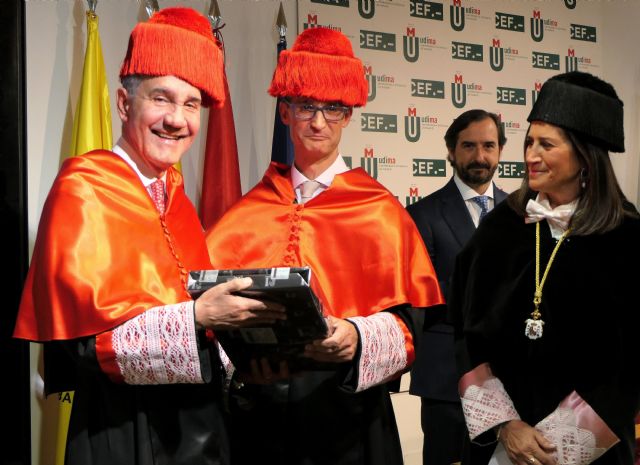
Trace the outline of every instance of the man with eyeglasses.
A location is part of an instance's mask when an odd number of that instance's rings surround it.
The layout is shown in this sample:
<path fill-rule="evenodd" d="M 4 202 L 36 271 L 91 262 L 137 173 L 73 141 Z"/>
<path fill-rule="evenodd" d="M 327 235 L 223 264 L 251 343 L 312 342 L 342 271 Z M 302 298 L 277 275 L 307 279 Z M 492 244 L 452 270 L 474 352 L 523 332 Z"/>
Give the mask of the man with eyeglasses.
<path fill-rule="evenodd" d="M 232 407 L 231 423 L 232 455 L 237 464 L 296 465 L 377 465 L 402 464 L 403 458 L 388 387 L 406 371 L 414 359 L 416 333 L 421 331 L 422 308 L 443 302 L 430 260 L 413 221 L 391 193 L 360 168 L 349 170 L 338 149 L 343 129 L 349 124 L 354 108 L 366 104 L 367 88 L 362 62 L 354 56 L 349 39 L 338 31 L 315 27 L 302 32 L 291 49 L 282 52 L 269 90 L 271 95 L 282 99 L 278 106 L 281 119 L 289 127 L 294 149 L 294 167 L 272 163 L 261 181 L 207 233 L 207 241 L 215 268 L 244 268 L 309 266 L 312 271 L 312 286 L 321 299 L 331 328 L 328 336 L 307 345 L 304 356 L 319 362 L 335 364 L 333 369 L 292 373 L 285 364 L 275 367 L 257 360 L 251 373 L 235 374 L 245 385 L 231 392 L 231 398 L 242 401 Z"/>
<path fill-rule="evenodd" d="M 32 260 L 16 324 L 15 337 L 45 343 L 45 393 L 75 390 L 64 462 L 69 465 L 193 465 L 230 464 L 227 432 L 221 405 L 222 370 L 217 348 L 206 328 L 233 327 L 282 317 L 282 309 L 230 293 L 251 285 L 250 279 L 238 280 L 205 293 L 195 303 L 186 291 L 188 270 L 211 267 L 202 229 L 195 211 L 184 192 L 182 176 L 174 167 L 191 145 L 200 127 L 200 105 L 218 104 L 224 97 L 222 82 L 222 57 L 207 19 L 193 9 L 168 7 L 134 28 L 120 75 L 123 87 L 117 91 L 117 109 L 122 121 L 122 136 L 112 151 L 98 150 L 67 160 L 62 166 L 44 206 Z"/>

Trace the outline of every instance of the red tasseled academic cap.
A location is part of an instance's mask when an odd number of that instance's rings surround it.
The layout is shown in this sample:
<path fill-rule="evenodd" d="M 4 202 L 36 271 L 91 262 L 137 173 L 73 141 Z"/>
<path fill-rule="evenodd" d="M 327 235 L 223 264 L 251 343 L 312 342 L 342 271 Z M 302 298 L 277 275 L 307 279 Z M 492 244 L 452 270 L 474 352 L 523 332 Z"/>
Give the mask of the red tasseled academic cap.
<path fill-rule="evenodd" d="M 120 71 L 120 78 L 130 75 L 138 75 L 159 76 L 172 75 L 185 81 L 197 88 L 203 93 L 203 105 L 220 104 L 224 101 L 223 74 L 223 56 L 217 41 L 214 37 L 208 20 L 201 14 L 190 8 L 180 7 L 164 8 L 153 14 L 147 22 L 137 23 L 130 36 L 128 50 Z"/>
<path fill-rule="evenodd" d="M 291 50 L 283 50 L 280 55 L 268 93 L 275 97 L 303 97 L 326 102 L 340 102 L 347 106 L 365 106 L 367 99 L 368 87 L 364 74 L 363 62 L 355 56 L 349 39 L 341 32 L 326 28 L 312 28 L 306 30 L 299 35 Z"/>

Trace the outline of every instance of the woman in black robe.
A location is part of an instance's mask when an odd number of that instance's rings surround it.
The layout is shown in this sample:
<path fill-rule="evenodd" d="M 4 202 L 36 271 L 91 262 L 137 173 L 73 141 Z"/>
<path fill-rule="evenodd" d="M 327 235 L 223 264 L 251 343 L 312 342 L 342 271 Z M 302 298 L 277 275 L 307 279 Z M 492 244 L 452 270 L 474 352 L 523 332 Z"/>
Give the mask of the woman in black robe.
<path fill-rule="evenodd" d="M 457 258 L 449 307 L 456 331 L 457 358 L 461 376 L 459 387 L 472 444 L 463 463 L 536 465 L 567 464 L 633 464 L 634 418 L 640 408 L 640 386 L 637 375 L 637 332 L 639 327 L 636 266 L 640 261 L 640 221 L 637 209 L 626 200 L 618 184 L 609 157 L 609 151 L 624 152 L 622 103 L 611 85 L 587 73 L 573 72 L 555 76 L 545 83 L 528 119 L 530 123 L 524 148 L 527 170 L 521 187 L 486 217 L 467 246 Z"/>

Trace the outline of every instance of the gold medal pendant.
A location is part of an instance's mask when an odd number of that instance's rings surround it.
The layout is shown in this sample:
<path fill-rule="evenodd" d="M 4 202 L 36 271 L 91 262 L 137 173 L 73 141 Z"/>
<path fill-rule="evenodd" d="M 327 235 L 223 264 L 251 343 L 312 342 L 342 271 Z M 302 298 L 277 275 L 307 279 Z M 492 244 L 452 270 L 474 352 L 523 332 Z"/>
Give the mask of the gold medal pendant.
<path fill-rule="evenodd" d="M 569 233 L 570 229 L 566 230 L 559 239 L 555 247 L 547 264 L 542 280 L 540 280 L 540 222 L 536 223 L 536 269 L 535 282 L 536 288 L 533 301 L 534 305 L 534 310 L 531 314 L 531 318 L 526 320 L 525 332 L 525 336 L 532 340 L 540 339 L 543 334 L 543 328 L 544 322 L 541 318 L 541 314 L 539 308 L 542 298 L 542 289 L 546 280 L 549 271 L 560 246 Z"/>

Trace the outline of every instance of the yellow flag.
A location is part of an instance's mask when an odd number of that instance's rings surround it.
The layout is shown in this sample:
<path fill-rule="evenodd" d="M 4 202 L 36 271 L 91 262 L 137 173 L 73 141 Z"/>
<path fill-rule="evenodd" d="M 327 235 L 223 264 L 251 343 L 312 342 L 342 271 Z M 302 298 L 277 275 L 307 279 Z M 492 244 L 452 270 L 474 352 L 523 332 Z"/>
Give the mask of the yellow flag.
<path fill-rule="evenodd" d="M 76 156 L 95 149 L 104 149 L 111 150 L 112 145 L 111 115 L 109 94 L 98 27 L 98 16 L 88 10 L 87 15 L 87 42 L 80 95 L 78 101 L 74 120 L 71 150 L 71 155 Z"/>
<path fill-rule="evenodd" d="M 87 14 L 87 41 L 80 94 L 77 104 L 73 127 L 72 143 L 70 152 L 71 156 L 79 155 L 95 149 L 103 149 L 112 150 L 112 136 L 110 102 L 101 44 L 98 28 L 98 16 L 89 10 Z M 69 421 L 72 408 L 73 392 L 61 392 L 58 398 L 58 418 L 56 442 L 55 465 L 64 465 L 64 460 Z"/>

